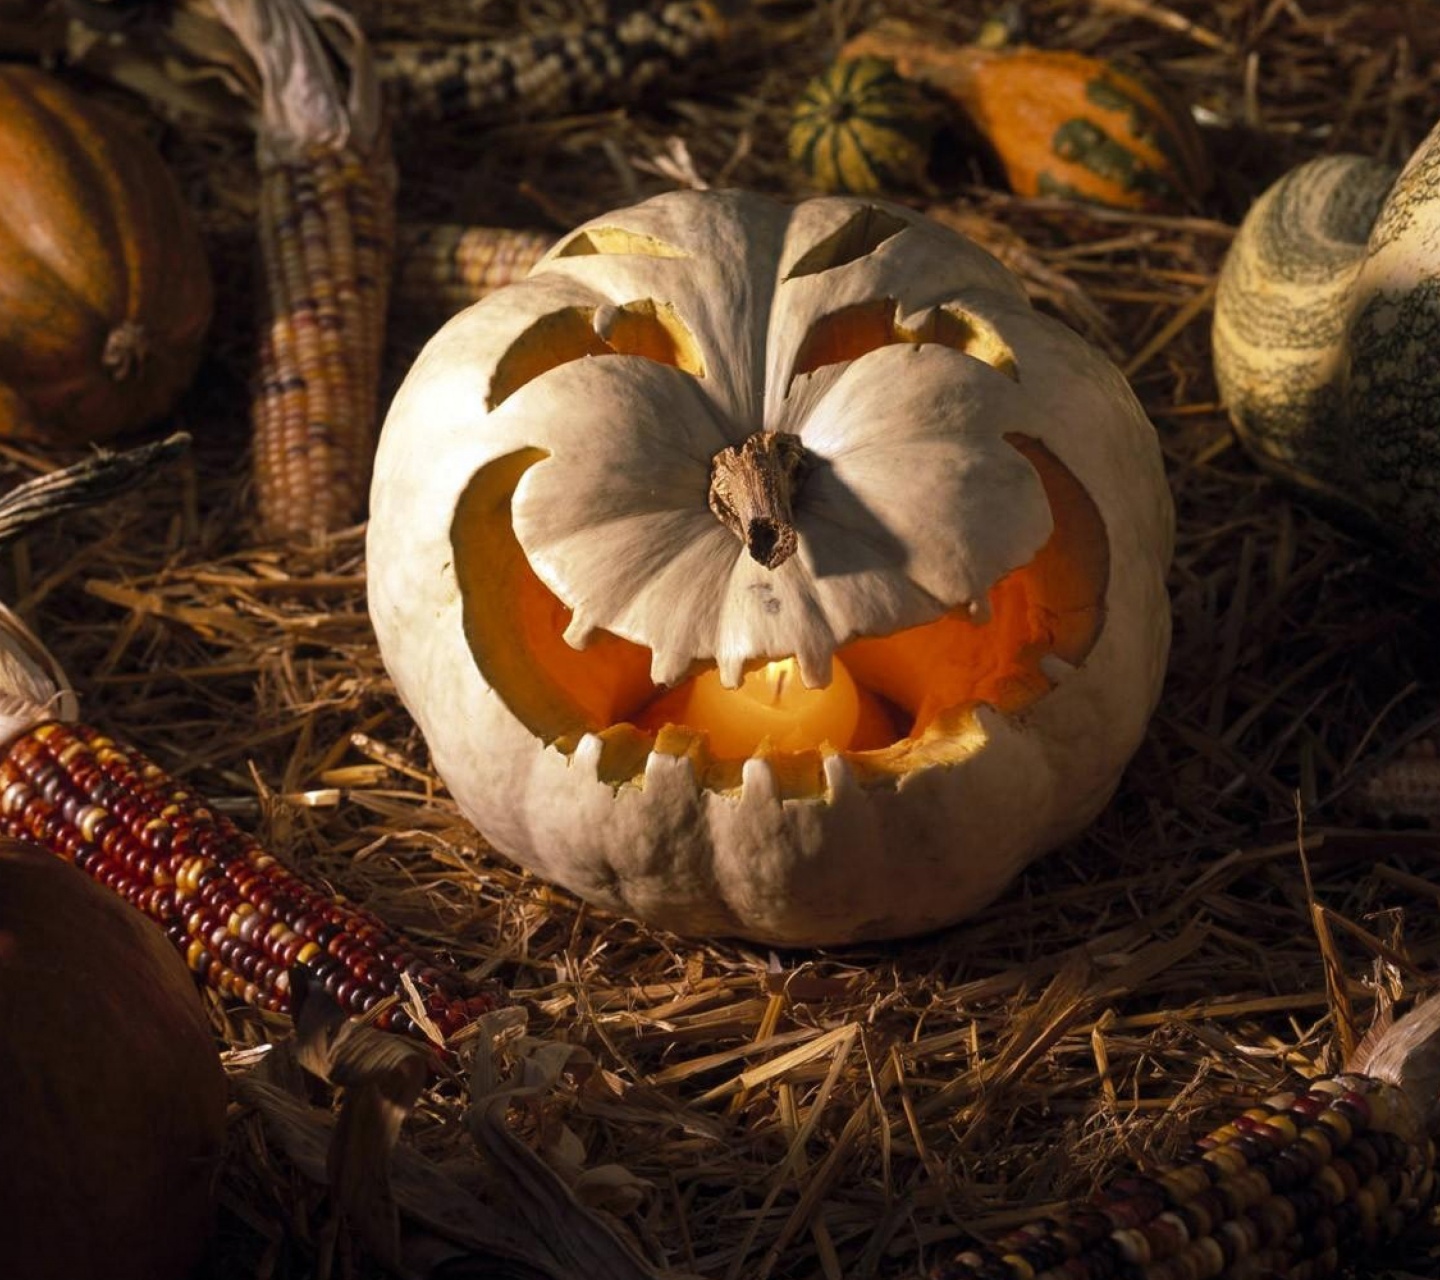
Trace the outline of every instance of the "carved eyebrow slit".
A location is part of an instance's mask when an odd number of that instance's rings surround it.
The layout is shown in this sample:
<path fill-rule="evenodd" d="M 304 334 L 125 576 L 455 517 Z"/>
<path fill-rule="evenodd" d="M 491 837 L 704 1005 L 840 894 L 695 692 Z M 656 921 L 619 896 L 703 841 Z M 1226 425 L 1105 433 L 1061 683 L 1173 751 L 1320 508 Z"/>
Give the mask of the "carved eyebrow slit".
<path fill-rule="evenodd" d="M 820 317 L 811 327 L 797 353 L 790 380 L 829 365 L 850 361 L 887 345 L 937 343 L 978 359 L 1018 382 L 1018 369 L 1013 351 L 991 324 L 954 306 L 938 306 L 912 316 L 903 316 L 897 300 L 886 297 L 856 303 Z"/>
<path fill-rule="evenodd" d="M 667 364 L 699 378 L 705 377 L 705 365 L 698 341 L 672 304 L 647 298 L 631 301 L 619 306 L 572 306 L 544 315 L 521 333 L 497 362 L 487 398 L 487 408 L 493 410 L 530 381 L 565 364 L 591 356 L 632 355 Z"/>
<path fill-rule="evenodd" d="M 870 254 L 891 238 L 908 228 L 911 224 L 899 216 L 875 206 L 867 205 L 858 210 L 836 230 L 820 240 L 797 259 L 784 278 L 788 280 L 820 273 L 858 260 Z"/>
<path fill-rule="evenodd" d="M 605 254 L 645 256 L 663 258 L 684 258 L 690 256 L 681 250 L 657 238 L 616 227 L 601 226 L 579 231 L 554 251 L 554 257 L 572 257 Z"/>

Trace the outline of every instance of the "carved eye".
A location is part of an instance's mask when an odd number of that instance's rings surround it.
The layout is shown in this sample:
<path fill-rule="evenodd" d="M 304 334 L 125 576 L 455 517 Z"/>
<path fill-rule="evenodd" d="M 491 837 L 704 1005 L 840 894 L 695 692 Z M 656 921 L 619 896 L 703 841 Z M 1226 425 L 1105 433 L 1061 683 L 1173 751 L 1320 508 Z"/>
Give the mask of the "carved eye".
<path fill-rule="evenodd" d="M 825 366 L 848 362 L 886 345 L 934 343 L 971 355 L 1015 380 L 1019 380 L 1014 353 L 991 323 L 956 306 L 937 306 L 908 321 L 902 315 L 902 308 L 894 299 L 886 297 L 856 303 L 823 316 L 809 329 L 796 355 L 790 380 Z"/>
<path fill-rule="evenodd" d="M 493 410 L 526 383 L 569 362 L 592 356 L 636 355 L 681 369 L 697 377 L 705 376 L 704 364 L 697 341 L 672 304 L 643 298 L 617 307 L 570 307 L 544 315 L 518 337 L 496 365 L 487 404 Z"/>

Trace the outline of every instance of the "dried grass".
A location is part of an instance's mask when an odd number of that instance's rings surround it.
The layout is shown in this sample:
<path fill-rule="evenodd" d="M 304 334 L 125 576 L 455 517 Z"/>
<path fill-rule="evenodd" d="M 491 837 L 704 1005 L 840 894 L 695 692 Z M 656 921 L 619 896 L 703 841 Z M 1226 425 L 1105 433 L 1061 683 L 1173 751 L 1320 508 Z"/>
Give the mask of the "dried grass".
<path fill-rule="evenodd" d="M 78 685 L 87 715 L 159 758 L 301 866 L 509 987 L 535 1034 L 586 1050 L 595 1068 L 561 1080 L 540 1110 L 579 1139 L 587 1167 L 616 1164 L 638 1179 L 613 1220 L 654 1263 L 717 1280 L 909 1276 L 932 1250 L 969 1232 L 984 1236 L 1095 1184 L 1123 1162 L 1176 1152 L 1202 1113 L 1271 1088 L 1288 1072 L 1328 1068 L 1379 1007 L 1429 991 L 1440 955 L 1440 835 L 1382 828 L 1355 804 L 1366 774 L 1436 723 L 1439 609 L 1408 568 L 1339 532 L 1258 472 L 1230 435 L 1210 374 L 1207 323 L 1216 270 L 1236 217 L 1259 187 L 1299 158 L 1346 148 L 1400 160 L 1423 136 L 1440 101 L 1440 31 L 1421 4 L 1283 0 L 1033 0 L 1027 10 L 1034 40 L 1138 60 L 1201 109 L 1221 179 L 1204 210 L 1189 218 L 1138 217 L 967 188 L 948 211 L 1025 274 L 1042 306 L 1080 326 L 1125 368 L 1161 433 L 1179 510 L 1174 657 L 1159 714 L 1115 801 L 1084 836 L 1040 862 L 979 919 L 931 937 L 881 946 L 776 955 L 738 942 L 682 940 L 595 913 L 494 858 L 455 812 L 382 671 L 365 614 L 361 531 L 319 552 L 286 552 L 250 541 L 244 489 L 253 199 L 245 137 L 152 126 L 204 213 L 220 278 L 221 308 L 209 359 L 177 422 L 196 436 L 195 456 L 169 480 L 27 539 L 8 556 L 0 586 L 52 645 Z M 701 179 L 799 195 L 782 150 L 786 106 L 840 37 L 884 11 L 960 40 L 978 27 L 982 5 L 831 0 L 762 9 L 788 33 L 664 103 L 485 133 L 456 126 L 398 133 L 403 217 L 559 227 L 670 185 L 678 138 Z M 251 1109 L 237 1106 L 222 1184 L 222 1230 L 210 1277 L 365 1276 L 377 1271 L 359 1238 L 273 1146 Z M 371 0 L 356 7 L 378 37 L 505 32 L 591 12 L 578 1 Z M 442 1079 L 423 1098 L 405 1139 L 479 1186 L 486 1173 L 456 1136 L 461 1090 Z M 245 1012 L 214 1009 L 235 1070 L 278 1029 Z M 13 482 L 68 460 L 6 448 L 0 463 Z M 1399 1262 L 1433 1275 L 1424 1237 Z M 409 337 L 399 328 L 389 377 L 399 379 Z"/>

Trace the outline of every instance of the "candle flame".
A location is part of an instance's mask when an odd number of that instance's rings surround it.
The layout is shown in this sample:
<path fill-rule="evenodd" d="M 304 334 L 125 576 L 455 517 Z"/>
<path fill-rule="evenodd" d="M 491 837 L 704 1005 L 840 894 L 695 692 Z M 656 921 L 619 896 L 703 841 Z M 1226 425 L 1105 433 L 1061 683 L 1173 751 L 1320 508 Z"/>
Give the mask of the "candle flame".
<path fill-rule="evenodd" d="M 737 689 L 724 688 L 715 669 L 704 672 L 693 681 L 679 717 L 687 727 L 707 733 L 711 752 L 719 759 L 747 758 L 763 748 L 781 752 L 827 749 L 846 750 L 855 736 L 860 717 L 860 697 L 852 678 L 839 661 L 833 661 L 831 683 L 821 688 L 808 688 L 799 677 L 798 664 L 792 657 L 768 662 L 746 673 Z"/>

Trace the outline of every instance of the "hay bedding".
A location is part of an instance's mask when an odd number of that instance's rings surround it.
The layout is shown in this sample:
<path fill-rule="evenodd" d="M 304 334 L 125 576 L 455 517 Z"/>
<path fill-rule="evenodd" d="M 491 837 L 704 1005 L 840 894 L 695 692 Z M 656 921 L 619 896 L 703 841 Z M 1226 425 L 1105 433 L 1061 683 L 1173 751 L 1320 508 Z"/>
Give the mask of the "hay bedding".
<path fill-rule="evenodd" d="M 1216 156 L 1219 185 L 1194 217 L 1131 217 L 968 187 L 944 210 L 1023 273 L 1039 301 L 1105 346 L 1129 375 L 1162 435 L 1178 505 L 1174 657 L 1160 712 L 1114 803 L 1084 837 L 1036 865 L 982 918 L 926 939 L 840 951 L 775 954 L 734 942 L 681 940 L 596 914 L 497 860 L 456 814 L 381 669 L 365 616 L 361 530 L 312 552 L 255 544 L 247 532 L 245 378 L 251 353 L 250 140 L 218 130 L 150 125 L 204 213 L 222 291 L 209 361 L 177 419 L 196 436 L 193 456 L 145 491 L 31 536 L 5 559 L 2 588 L 56 650 L 79 687 L 88 717 L 152 754 L 296 863 L 511 990 L 529 1034 L 497 1051 L 502 1073 L 542 1041 L 572 1045 L 579 1065 L 510 1117 L 517 1135 L 586 1178 L 586 1197 L 655 1267 L 716 1280 L 910 1276 L 939 1245 L 996 1231 L 1064 1197 L 1085 1193 L 1122 1162 L 1178 1151 L 1204 1112 L 1271 1090 L 1288 1071 L 1327 1068 L 1382 1006 L 1431 991 L 1440 958 L 1440 837 L 1379 822 L 1360 803 L 1367 777 L 1439 723 L 1440 610 L 1395 558 L 1348 539 L 1257 472 L 1230 435 L 1208 370 L 1208 303 L 1231 226 L 1258 188 L 1295 160 L 1345 148 L 1401 160 L 1440 108 L 1440 34 L 1424 3 L 1037 1 L 1026 8 L 1034 41 L 1138 60 L 1197 106 Z M 644 106 L 480 132 L 459 125 L 397 131 L 402 215 L 553 228 L 694 178 L 799 195 L 782 153 L 787 104 L 840 38 L 884 11 L 961 40 L 976 30 L 983 6 L 893 2 L 762 7 L 781 39 L 748 43 L 728 68 Z M 237 1093 L 222 1187 L 221 1231 L 206 1275 L 220 1279 L 382 1274 L 367 1244 Z M 582 5 L 372 0 L 356 9 L 375 37 L 511 32 L 594 15 Z M 445 1077 L 424 1093 L 403 1140 L 513 1218 L 516 1206 L 463 1131 L 464 1081 Z M 215 1004 L 213 1018 L 237 1080 L 280 1027 Z M 4 447 L 7 484 L 69 460 Z M 1420 1233 L 1392 1265 L 1432 1275 L 1431 1240 Z M 396 317 L 388 391 L 420 337 Z"/>

